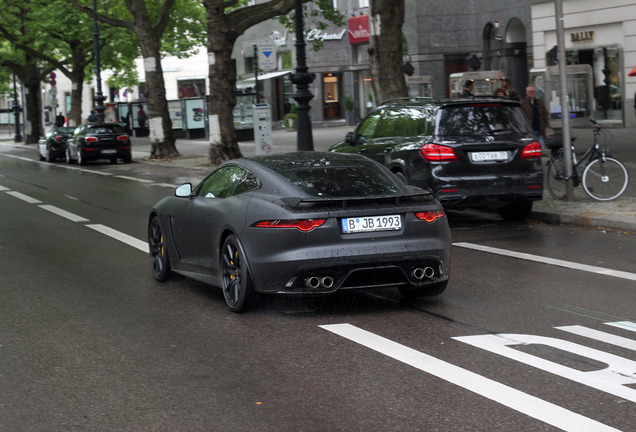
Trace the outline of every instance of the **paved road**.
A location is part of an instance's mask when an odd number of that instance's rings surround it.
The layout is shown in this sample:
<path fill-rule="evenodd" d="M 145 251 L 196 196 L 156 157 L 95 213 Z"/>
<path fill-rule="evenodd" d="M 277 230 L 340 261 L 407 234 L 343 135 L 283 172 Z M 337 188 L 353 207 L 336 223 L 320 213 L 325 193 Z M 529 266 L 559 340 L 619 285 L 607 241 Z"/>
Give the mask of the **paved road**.
<path fill-rule="evenodd" d="M 636 396 L 636 327 L 633 259 L 636 249 L 632 235 L 534 223 L 503 223 L 497 216 L 476 212 L 449 213 L 454 244 L 451 282 L 445 295 L 405 303 L 394 289 L 347 293 L 323 298 L 265 297 L 252 313 L 237 315 L 227 311 L 220 291 L 177 277 L 161 285 L 151 277 L 145 243 L 147 210 L 154 201 L 170 193 L 173 185 L 202 172 L 161 164 L 91 164 L 85 167 L 40 163 L 13 149 L 0 149 L 0 318 L 0 430 L 182 431 L 291 430 L 320 431 L 472 431 L 511 430 L 633 431 Z"/>

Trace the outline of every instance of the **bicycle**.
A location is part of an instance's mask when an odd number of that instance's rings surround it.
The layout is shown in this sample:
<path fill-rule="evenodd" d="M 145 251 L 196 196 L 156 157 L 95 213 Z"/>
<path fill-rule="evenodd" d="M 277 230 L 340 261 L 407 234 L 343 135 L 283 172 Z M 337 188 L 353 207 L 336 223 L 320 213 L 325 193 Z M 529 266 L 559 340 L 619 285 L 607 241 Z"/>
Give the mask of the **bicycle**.
<path fill-rule="evenodd" d="M 592 198 L 599 201 L 610 201 L 620 196 L 626 189 L 629 178 L 627 170 L 621 162 L 606 155 L 606 149 L 600 147 L 598 139 L 602 129 L 594 119 L 589 119 L 594 125 L 594 143 L 577 162 L 574 145 L 571 145 L 572 157 L 572 177 L 567 177 L 562 143 L 553 141 L 547 145 L 551 150 L 551 156 L 547 164 L 546 184 L 550 195 L 556 199 L 564 199 L 566 195 L 566 182 L 571 178 L 575 187 L 582 183 L 585 192 Z"/>

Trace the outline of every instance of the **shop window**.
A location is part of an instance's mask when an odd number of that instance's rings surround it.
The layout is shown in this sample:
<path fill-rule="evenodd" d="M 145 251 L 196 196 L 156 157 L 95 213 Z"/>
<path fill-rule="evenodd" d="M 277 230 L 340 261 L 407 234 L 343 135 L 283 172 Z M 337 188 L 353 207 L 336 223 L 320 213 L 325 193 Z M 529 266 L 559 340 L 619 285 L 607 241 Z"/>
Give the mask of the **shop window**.
<path fill-rule="evenodd" d="M 324 103 L 323 116 L 325 119 L 334 118 L 341 118 L 342 114 L 339 87 L 339 76 L 330 73 L 323 76 L 323 105 Z"/>

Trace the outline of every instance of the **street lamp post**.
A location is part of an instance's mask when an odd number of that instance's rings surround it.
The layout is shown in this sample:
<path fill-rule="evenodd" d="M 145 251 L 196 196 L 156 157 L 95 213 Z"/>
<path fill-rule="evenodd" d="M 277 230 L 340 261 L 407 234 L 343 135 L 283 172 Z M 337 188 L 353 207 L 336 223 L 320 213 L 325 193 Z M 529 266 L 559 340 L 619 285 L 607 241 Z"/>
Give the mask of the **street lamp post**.
<path fill-rule="evenodd" d="M 296 49 L 297 65 L 295 73 L 290 74 L 290 80 L 296 87 L 296 91 L 292 96 L 297 103 L 297 151 L 314 151 L 312 128 L 309 112 L 310 108 L 310 101 L 314 96 L 309 90 L 309 85 L 315 80 L 315 74 L 308 72 L 306 58 L 302 4 L 301 0 L 295 0 Z"/>
<path fill-rule="evenodd" d="M 94 30 L 93 34 L 94 38 L 95 60 L 96 90 L 96 94 L 94 98 L 96 103 L 95 108 L 96 113 L 99 123 L 103 123 L 105 119 L 104 113 L 105 109 L 103 103 L 106 98 L 104 96 L 102 92 L 101 71 L 100 58 L 99 35 L 98 21 L 95 17 L 94 22 Z M 97 12 L 97 0 L 93 0 L 93 9 L 96 14 Z"/>
<path fill-rule="evenodd" d="M 22 140 L 20 122 L 20 115 L 21 109 L 19 103 L 17 94 L 17 90 L 16 77 L 14 72 L 13 76 L 14 96 L 13 107 L 15 122 L 15 129 L 14 142 L 21 142 Z"/>

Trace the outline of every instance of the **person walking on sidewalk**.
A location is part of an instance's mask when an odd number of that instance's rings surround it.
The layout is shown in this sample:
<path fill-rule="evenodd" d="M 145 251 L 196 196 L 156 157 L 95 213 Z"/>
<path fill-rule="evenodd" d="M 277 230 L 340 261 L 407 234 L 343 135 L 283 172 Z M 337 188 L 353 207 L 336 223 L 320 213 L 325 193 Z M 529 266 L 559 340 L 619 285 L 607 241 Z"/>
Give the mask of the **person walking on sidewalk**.
<path fill-rule="evenodd" d="M 474 80 L 472 79 L 468 79 L 465 83 L 464 89 L 462 93 L 462 97 L 472 97 L 474 96 L 472 92 L 472 91 L 474 87 Z"/>
<path fill-rule="evenodd" d="M 521 101 L 521 106 L 534 132 L 537 139 L 541 144 L 542 148 L 544 147 L 544 138 L 548 135 L 550 127 L 548 111 L 542 100 L 536 98 L 536 89 L 533 85 L 526 88 L 526 95 L 528 96 Z"/>

